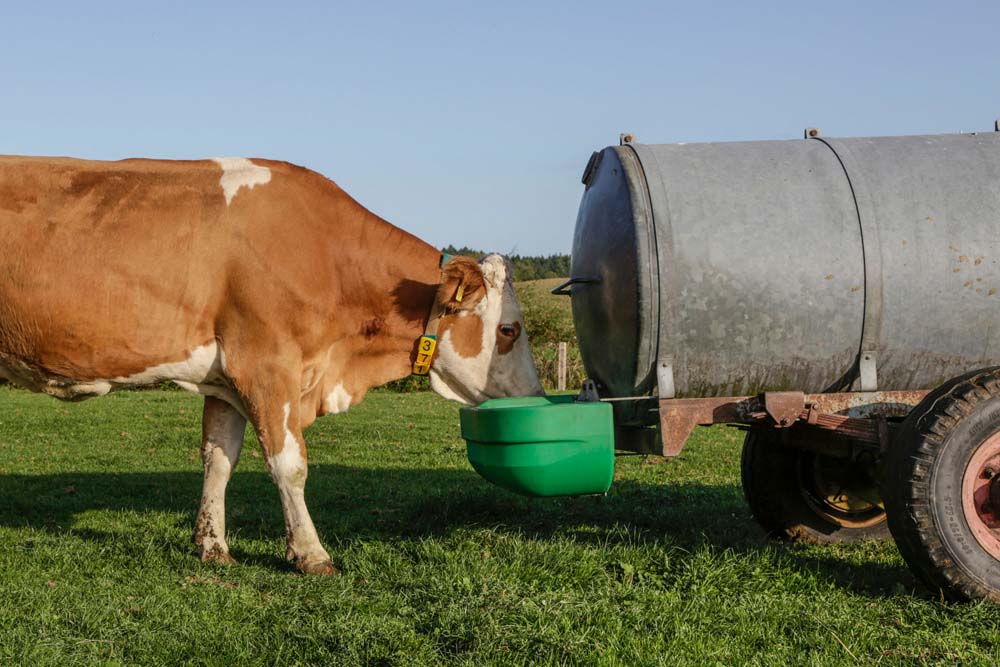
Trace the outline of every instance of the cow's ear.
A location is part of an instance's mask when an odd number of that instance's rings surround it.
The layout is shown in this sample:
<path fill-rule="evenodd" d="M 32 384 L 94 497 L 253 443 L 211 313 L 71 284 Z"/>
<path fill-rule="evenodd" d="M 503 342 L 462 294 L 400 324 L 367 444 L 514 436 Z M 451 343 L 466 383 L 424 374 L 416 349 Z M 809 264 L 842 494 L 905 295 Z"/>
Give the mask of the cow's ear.
<path fill-rule="evenodd" d="M 442 281 L 438 294 L 438 301 L 444 305 L 446 311 L 468 310 L 474 308 L 486 294 L 483 271 L 478 263 L 468 257 L 452 257 L 442 270 L 443 276 Z"/>

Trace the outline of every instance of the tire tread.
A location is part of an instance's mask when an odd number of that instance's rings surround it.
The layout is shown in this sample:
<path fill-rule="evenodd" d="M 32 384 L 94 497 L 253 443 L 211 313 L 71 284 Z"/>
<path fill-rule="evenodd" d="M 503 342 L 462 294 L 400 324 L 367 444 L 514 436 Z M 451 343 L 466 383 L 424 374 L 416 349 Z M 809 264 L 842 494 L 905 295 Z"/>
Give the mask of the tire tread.
<path fill-rule="evenodd" d="M 951 556 L 935 525 L 930 499 L 934 466 L 948 437 L 964 418 L 972 414 L 981 403 L 1000 394 L 1000 368 L 990 368 L 973 372 L 949 381 L 927 396 L 908 416 L 886 455 L 883 467 L 881 494 L 886 507 L 889 528 L 904 559 L 916 576 L 933 590 L 939 590 L 950 599 L 990 599 L 1000 602 L 1000 591 L 993 590 L 968 576 Z"/>

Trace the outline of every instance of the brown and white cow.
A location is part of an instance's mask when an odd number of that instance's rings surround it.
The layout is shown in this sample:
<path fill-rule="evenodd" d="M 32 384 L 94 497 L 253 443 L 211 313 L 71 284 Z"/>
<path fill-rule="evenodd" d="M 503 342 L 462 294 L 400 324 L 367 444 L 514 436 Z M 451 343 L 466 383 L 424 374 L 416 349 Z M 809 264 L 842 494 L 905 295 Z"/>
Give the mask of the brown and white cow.
<path fill-rule="evenodd" d="M 303 498 L 308 465 L 302 430 L 321 415 L 345 412 L 372 388 L 410 374 L 419 339 L 438 300 L 439 345 L 430 373 L 431 388 L 446 397 L 470 404 L 492 397 L 541 393 L 506 262 L 495 254 L 480 262 L 455 257 L 442 268 L 440 251 L 369 212 L 331 181 L 314 172 L 283 162 L 234 158 L 198 161 L 131 160 L 104 162 L 59 158 L 0 157 L 0 378 L 68 401 L 103 395 L 116 387 L 170 381 L 205 396 L 203 427 L 204 489 L 194 537 L 203 561 L 232 562 L 225 538 L 224 493 L 240 454 L 247 419 L 257 431 L 271 475 L 280 492 L 288 539 L 287 556 L 305 573 L 329 574 L 336 571 L 319 539 Z"/>

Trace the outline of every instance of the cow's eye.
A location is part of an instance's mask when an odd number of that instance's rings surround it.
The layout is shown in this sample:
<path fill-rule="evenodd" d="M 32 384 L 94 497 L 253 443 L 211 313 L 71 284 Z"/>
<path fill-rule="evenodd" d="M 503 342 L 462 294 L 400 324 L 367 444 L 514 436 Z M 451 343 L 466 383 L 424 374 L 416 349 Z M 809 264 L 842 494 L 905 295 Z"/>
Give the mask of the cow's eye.
<path fill-rule="evenodd" d="M 515 322 L 511 324 L 500 324 L 498 327 L 498 332 L 500 336 L 511 339 L 515 339 L 519 336 L 520 330 L 520 324 Z"/>

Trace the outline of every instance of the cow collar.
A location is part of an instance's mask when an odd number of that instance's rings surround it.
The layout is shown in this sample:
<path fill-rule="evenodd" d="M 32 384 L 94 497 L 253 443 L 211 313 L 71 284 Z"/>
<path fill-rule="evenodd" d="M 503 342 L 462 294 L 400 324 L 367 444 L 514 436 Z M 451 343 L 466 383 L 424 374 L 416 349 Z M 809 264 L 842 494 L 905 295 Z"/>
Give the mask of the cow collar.
<path fill-rule="evenodd" d="M 444 305 L 440 299 L 440 288 L 435 293 L 428 320 L 423 334 L 418 341 L 417 352 L 412 368 L 412 374 L 427 376 L 431 367 L 436 349 L 438 331 L 440 319 L 444 311 Z M 441 275 L 439 286 L 444 283 L 444 267 L 452 259 L 452 255 L 448 253 L 442 253 L 439 264 Z M 457 301 L 461 301 L 463 294 L 464 286 L 460 283 L 456 296 Z"/>

